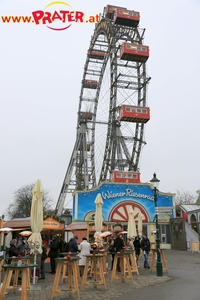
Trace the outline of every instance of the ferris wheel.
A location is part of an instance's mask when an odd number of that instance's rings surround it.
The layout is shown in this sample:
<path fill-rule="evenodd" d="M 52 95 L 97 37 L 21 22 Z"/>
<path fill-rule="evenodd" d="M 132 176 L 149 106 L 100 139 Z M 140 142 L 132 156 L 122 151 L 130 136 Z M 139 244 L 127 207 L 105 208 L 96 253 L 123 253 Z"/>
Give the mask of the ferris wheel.
<path fill-rule="evenodd" d="M 149 47 L 143 44 L 144 35 L 145 29 L 139 29 L 140 13 L 120 7 L 108 5 L 104 8 L 104 11 L 100 21 L 95 27 L 94 33 L 91 39 L 85 62 L 78 107 L 77 130 L 76 141 L 64 180 L 56 207 L 55 213 L 60 215 L 63 209 L 66 195 L 76 190 L 87 190 L 97 186 L 102 181 L 110 180 L 113 170 L 126 171 L 138 171 L 139 167 L 139 159 L 142 148 L 146 143 L 144 137 L 144 128 L 146 123 L 150 117 L 146 99 L 147 87 L 150 79 L 146 72 L 146 62 L 149 56 Z"/>

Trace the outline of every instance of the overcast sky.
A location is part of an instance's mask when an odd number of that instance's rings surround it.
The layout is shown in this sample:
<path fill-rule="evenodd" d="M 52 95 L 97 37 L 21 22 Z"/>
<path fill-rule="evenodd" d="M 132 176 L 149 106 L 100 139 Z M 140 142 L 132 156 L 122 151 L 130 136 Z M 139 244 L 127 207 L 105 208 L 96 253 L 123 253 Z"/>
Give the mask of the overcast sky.
<path fill-rule="evenodd" d="M 0 99 L 1 103 L 0 116 L 1 145 L 0 149 L 1 173 L 0 215 L 6 213 L 6 209 L 13 200 L 13 192 L 26 184 L 35 183 L 37 179 L 41 179 L 44 189 L 49 190 L 49 194 L 54 200 L 53 207 L 55 207 L 61 188 L 75 141 L 78 104 L 84 65 L 91 37 L 94 31 L 94 24 L 74 24 L 68 29 L 60 32 L 51 30 L 44 26 L 37 26 L 33 24 L 3 24 L 0 19 Z M 103 0 L 94 2 L 90 1 L 71 0 L 67 2 L 71 5 L 72 9 L 82 11 L 89 15 L 103 12 L 103 7 L 109 4 L 126 7 L 129 9 L 139 11 L 141 16 L 140 27 L 146 28 L 144 44 L 150 46 L 150 57 L 147 63 L 147 73 L 152 78 L 148 88 L 147 103 L 151 110 L 151 120 L 147 123 L 145 131 L 145 139 L 147 144 L 143 149 L 140 161 L 141 181 L 148 182 L 152 177 L 154 171 L 160 180 L 160 190 L 164 192 L 188 191 L 194 194 L 200 187 L 199 173 L 200 165 L 199 155 L 200 151 L 199 131 L 200 125 L 200 65 L 199 61 L 200 45 L 200 0 L 172 0 L 164 1 L 156 0 L 114 1 L 109 3 Z M 0 15 L 31 15 L 32 11 L 42 9 L 51 2 L 47 0 L 0 0 Z M 71 203 L 65 203 L 68 207 L 72 207 Z"/>

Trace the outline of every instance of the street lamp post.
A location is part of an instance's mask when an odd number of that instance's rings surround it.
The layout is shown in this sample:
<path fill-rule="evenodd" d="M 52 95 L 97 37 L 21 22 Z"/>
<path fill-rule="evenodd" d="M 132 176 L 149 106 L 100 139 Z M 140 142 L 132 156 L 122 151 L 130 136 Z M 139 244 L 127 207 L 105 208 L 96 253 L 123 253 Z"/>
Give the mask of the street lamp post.
<path fill-rule="evenodd" d="M 157 276 L 163 276 L 163 270 L 161 258 L 160 247 L 160 237 L 159 233 L 158 218 L 157 194 L 159 183 L 161 181 L 156 178 L 156 172 L 155 174 L 154 172 L 153 177 L 150 181 L 153 185 L 154 189 L 154 197 L 155 209 L 156 227 L 156 241 L 157 259 L 156 266 Z"/>

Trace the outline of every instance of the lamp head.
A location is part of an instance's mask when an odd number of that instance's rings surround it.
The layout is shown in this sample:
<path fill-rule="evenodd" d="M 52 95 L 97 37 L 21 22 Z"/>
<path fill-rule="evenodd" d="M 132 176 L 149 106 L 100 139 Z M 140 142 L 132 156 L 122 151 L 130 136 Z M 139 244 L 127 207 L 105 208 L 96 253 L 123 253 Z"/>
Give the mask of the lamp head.
<path fill-rule="evenodd" d="M 154 172 L 153 177 L 150 181 L 152 184 L 154 188 L 154 189 L 158 189 L 160 180 L 156 178 L 156 172 L 155 174 Z"/>

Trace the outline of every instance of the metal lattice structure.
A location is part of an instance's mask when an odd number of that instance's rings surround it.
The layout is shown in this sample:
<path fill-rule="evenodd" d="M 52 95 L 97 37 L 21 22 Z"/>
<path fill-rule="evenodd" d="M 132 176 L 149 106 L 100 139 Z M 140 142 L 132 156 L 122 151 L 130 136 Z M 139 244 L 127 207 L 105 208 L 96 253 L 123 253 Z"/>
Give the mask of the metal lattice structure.
<path fill-rule="evenodd" d="M 144 130 L 145 124 L 141 122 L 127 122 L 119 120 L 119 110 L 122 104 L 146 107 L 146 100 L 147 86 L 150 79 L 146 73 L 146 62 L 127 60 L 120 59 L 120 46 L 125 42 L 139 45 L 143 44 L 145 29 L 141 29 L 137 26 L 128 26 L 114 23 L 112 14 L 108 14 L 105 7 L 104 12 L 99 23 L 95 27 L 94 33 L 91 39 L 85 62 L 79 102 L 77 124 L 77 131 L 76 140 L 72 154 L 64 180 L 56 207 L 55 214 L 61 215 L 64 205 L 66 195 L 76 190 L 88 190 L 94 188 L 102 181 L 109 181 L 112 170 L 133 171 L 137 171 L 139 167 L 139 160 L 142 147 L 146 144 L 144 137 Z"/>

